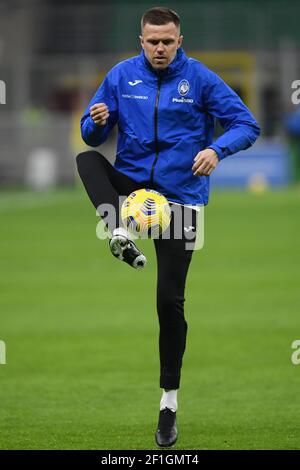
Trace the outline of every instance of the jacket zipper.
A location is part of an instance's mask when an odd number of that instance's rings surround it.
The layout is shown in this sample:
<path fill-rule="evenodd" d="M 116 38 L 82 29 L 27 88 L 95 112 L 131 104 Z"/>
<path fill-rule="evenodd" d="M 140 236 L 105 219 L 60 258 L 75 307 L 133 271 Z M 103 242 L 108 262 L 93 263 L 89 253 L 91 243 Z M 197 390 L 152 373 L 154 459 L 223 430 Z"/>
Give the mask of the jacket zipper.
<path fill-rule="evenodd" d="M 158 106 L 160 95 L 161 81 L 161 77 L 159 77 L 158 80 L 158 85 L 155 103 L 154 118 L 155 139 L 155 151 L 156 155 L 154 161 L 152 165 L 150 179 L 151 185 L 153 185 L 154 181 L 153 182 L 154 171 L 158 158 L 159 154 L 158 135 Z"/>

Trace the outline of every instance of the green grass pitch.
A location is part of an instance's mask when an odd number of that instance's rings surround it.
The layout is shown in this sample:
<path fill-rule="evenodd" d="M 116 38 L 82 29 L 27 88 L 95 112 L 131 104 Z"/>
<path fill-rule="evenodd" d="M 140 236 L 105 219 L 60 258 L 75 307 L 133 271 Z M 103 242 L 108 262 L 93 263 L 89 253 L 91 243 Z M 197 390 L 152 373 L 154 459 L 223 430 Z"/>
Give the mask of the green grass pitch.
<path fill-rule="evenodd" d="M 138 272 L 110 256 L 106 241 L 98 241 L 95 235 L 97 218 L 83 190 L 66 190 L 50 193 L 0 192 L 1 229 L 0 234 L 0 339 L 6 342 L 7 365 L 0 365 L 0 449 L 157 449 L 154 438 L 161 392 L 159 388 L 158 329 L 155 307 L 156 268 L 152 241 L 143 241 L 139 244 L 150 260 L 145 271 Z M 291 343 L 300 336 L 300 190 L 292 189 L 258 194 L 237 192 L 214 192 L 205 214 L 205 247 L 194 255 L 186 287 L 186 313 L 189 329 L 179 400 L 178 422 L 179 436 L 175 449 L 300 449 L 300 410 L 299 403 L 300 367 L 291 363 Z"/>

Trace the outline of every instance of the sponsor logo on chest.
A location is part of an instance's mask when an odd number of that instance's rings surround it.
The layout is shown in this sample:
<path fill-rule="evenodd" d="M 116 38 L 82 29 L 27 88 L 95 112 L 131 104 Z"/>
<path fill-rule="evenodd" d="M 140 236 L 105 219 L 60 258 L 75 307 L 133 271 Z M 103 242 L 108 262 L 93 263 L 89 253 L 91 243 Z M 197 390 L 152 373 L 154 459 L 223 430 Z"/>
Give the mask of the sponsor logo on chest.
<path fill-rule="evenodd" d="M 190 90 L 190 84 L 188 80 L 186 79 L 182 79 L 178 84 L 177 89 L 179 95 L 180 95 L 179 99 L 178 97 L 173 97 L 172 99 L 172 103 L 192 103 L 195 101 L 191 98 L 188 98 L 186 97 L 188 94 Z"/>
<path fill-rule="evenodd" d="M 148 96 L 143 95 L 139 94 L 127 93 L 123 93 L 122 96 L 123 98 L 128 99 L 129 99 L 148 100 Z M 129 87 L 134 87 L 142 83 L 143 83 L 143 81 L 139 79 L 136 79 L 132 81 L 128 81 L 128 84 L 131 86 Z"/>

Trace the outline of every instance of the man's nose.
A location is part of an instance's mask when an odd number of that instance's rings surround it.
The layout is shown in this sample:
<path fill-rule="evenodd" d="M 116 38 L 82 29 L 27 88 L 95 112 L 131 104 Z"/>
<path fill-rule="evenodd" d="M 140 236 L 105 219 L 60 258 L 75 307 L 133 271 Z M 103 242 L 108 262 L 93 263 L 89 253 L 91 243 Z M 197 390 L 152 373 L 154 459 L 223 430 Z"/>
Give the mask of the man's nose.
<path fill-rule="evenodd" d="M 159 42 L 157 47 L 157 51 L 160 52 L 164 52 L 164 44 L 161 42 Z"/>

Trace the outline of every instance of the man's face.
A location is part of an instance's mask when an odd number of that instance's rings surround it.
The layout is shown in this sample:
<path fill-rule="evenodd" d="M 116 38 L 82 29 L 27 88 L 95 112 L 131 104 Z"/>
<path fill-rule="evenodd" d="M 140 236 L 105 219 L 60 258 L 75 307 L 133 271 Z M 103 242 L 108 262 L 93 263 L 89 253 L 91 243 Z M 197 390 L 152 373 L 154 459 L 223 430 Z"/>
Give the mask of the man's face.
<path fill-rule="evenodd" d="M 146 23 L 142 31 L 142 35 L 140 37 L 141 45 L 144 50 L 146 57 L 154 69 L 160 70 L 165 68 L 172 62 L 176 55 L 177 50 L 181 45 L 183 40 L 183 36 L 180 36 L 179 28 L 172 22 L 165 25 L 154 25 Z"/>

